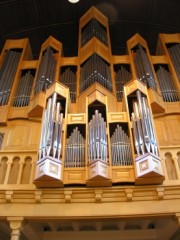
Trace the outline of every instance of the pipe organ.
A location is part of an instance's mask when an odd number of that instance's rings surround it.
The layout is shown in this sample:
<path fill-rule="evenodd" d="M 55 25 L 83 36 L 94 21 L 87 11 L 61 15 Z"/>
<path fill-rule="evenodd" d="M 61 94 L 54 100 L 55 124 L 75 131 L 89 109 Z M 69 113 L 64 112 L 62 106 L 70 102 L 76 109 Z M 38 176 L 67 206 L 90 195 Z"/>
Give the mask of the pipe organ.
<path fill-rule="evenodd" d="M 54 77 L 56 64 L 56 60 L 53 54 L 53 48 L 52 50 L 51 46 L 48 46 L 46 50 L 43 52 L 39 66 L 38 72 L 34 89 L 34 92 L 35 96 L 38 92 L 43 91 L 45 91 L 50 84 L 54 81 Z"/>
<path fill-rule="evenodd" d="M 118 125 L 120 124 L 117 124 L 117 126 L 112 136 L 111 137 L 111 152 L 112 166 L 122 166 L 133 165 L 132 153 L 130 139 L 129 137 L 122 128 L 123 127 Z"/>
<path fill-rule="evenodd" d="M 100 159 L 101 161 L 108 162 L 107 155 L 107 146 L 106 127 L 106 123 L 100 113 L 96 109 L 95 113 L 90 121 L 88 125 L 88 162 L 90 163 L 92 162 Z"/>
<path fill-rule="evenodd" d="M 11 49 L 5 52 L 5 54 L 0 72 L 0 106 L 7 105 L 9 98 L 10 93 L 14 78 L 19 62 L 21 54 L 22 53 L 15 50 Z"/>
<path fill-rule="evenodd" d="M 159 34 L 157 50 L 157 55 L 151 56 L 146 42 L 138 33 L 127 41 L 127 55 L 113 56 L 111 52 L 111 45 L 107 18 L 93 6 L 80 20 L 79 35 L 78 56 L 65 58 L 62 54 L 62 44 L 51 36 L 42 44 L 39 59 L 33 60 L 30 45 L 28 39 L 12 40 L 7 40 L 1 54 L 0 64 L 0 163 L 1 183 L 22 183 L 28 181 L 17 156 L 27 154 L 24 168 L 28 173 L 28 167 L 31 166 L 28 179 L 38 187 L 61 187 L 70 184 L 80 184 L 90 186 L 110 186 L 115 183 L 148 184 L 163 184 L 167 176 L 163 159 L 165 149 L 171 152 L 171 145 L 180 152 L 179 113 L 180 107 L 179 82 L 180 78 L 179 63 L 180 35 Z M 7 166 L 9 152 L 14 155 L 12 167 Z M 35 164 L 35 169 L 31 165 L 32 158 Z M 12 178 L 12 171 L 16 177 Z"/>
<path fill-rule="evenodd" d="M 171 74 L 167 68 L 166 70 L 166 66 L 160 65 L 158 71 L 157 69 L 156 73 L 158 80 L 162 96 L 163 100 L 163 101 L 168 102 L 174 102 L 179 101 L 179 92 L 177 91 L 175 86 L 173 82 L 173 78 L 172 78 Z"/>
<path fill-rule="evenodd" d="M 32 89 L 33 82 L 34 78 L 30 71 L 28 70 L 29 71 L 24 74 L 23 74 L 19 80 L 17 89 L 16 90 L 15 94 L 13 98 L 13 107 L 20 107 L 27 106 L 29 105 L 30 97 Z"/>
<path fill-rule="evenodd" d="M 121 65 L 120 66 L 118 70 L 116 71 L 115 72 L 115 77 L 116 93 L 116 97 L 118 102 L 121 102 L 123 98 L 123 91 L 124 93 L 123 89 L 125 84 L 129 82 L 132 78 L 132 76 L 129 70 L 127 69 L 129 68 L 126 63 L 126 65 L 125 66 Z"/>
<path fill-rule="evenodd" d="M 93 82 L 97 82 L 110 91 L 112 91 L 112 86 L 111 79 L 110 68 L 108 64 L 102 58 L 96 54 L 94 54 L 89 58 L 88 58 L 86 62 L 81 66 L 81 71 L 80 82 L 81 80 L 80 88 L 80 92 L 82 92 L 88 88 L 89 86 L 93 84 Z"/>
<path fill-rule="evenodd" d="M 73 103 L 77 102 L 76 101 L 76 72 L 75 72 L 68 66 L 65 70 L 60 73 L 60 82 L 61 82 L 69 88 L 71 101 Z"/>
<path fill-rule="evenodd" d="M 146 84 L 147 87 L 150 88 L 151 88 L 157 91 L 156 81 L 155 80 L 153 74 L 152 68 L 145 50 L 143 48 L 141 44 L 138 44 L 136 52 L 135 51 L 134 61 L 137 74 L 137 76 L 139 79 L 141 81 Z"/>
<path fill-rule="evenodd" d="M 174 67 L 176 71 L 176 73 L 179 79 L 180 79 L 180 65 L 179 67 L 180 61 L 180 45 L 179 43 L 175 43 L 173 44 L 168 47 L 168 44 L 167 46 L 170 57 L 173 63 Z"/>
<path fill-rule="evenodd" d="M 85 167 L 85 152 L 86 142 L 84 138 L 78 129 L 78 127 L 75 127 L 71 133 L 71 135 L 66 139 L 66 143 L 65 162 L 65 167 Z"/>

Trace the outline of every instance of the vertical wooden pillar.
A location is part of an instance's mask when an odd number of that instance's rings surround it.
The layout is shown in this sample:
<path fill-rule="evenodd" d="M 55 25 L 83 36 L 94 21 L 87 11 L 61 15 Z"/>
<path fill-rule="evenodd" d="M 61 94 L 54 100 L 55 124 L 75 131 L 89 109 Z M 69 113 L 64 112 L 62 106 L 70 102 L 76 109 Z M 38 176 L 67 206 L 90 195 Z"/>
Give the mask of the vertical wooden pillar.
<path fill-rule="evenodd" d="M 8 217 L 7 219 L 9 222 L 11 230 L 11 240 L 18 240 L 20 239 L 21 231 L 22 229 L 23 217 Z"/>
<path fill-rule="evenodd" d="M 17 182 L 17 184 L 20 184 L 21 182 L 22 174 L 24 162 L 25 161 L 21 159 L 19 164 L 20 164 L 18 175 Z"/>
<path fill-rule="evenodd" d="M 7 167 L 6 174 L 4 182 L 4 184 L 7 184 L 9 179 L 10 172 L 12 163 L 12 159 L 10 160 L 8 160 Z"/>
<path fill-rule="evenodd" d="M 28 183 L 32 184 L 34 179 L 35 169 L 35 164 L 36 164 L 34 160 L 33 160 L 31 169 L 30 178 L 30 182 Z"/>

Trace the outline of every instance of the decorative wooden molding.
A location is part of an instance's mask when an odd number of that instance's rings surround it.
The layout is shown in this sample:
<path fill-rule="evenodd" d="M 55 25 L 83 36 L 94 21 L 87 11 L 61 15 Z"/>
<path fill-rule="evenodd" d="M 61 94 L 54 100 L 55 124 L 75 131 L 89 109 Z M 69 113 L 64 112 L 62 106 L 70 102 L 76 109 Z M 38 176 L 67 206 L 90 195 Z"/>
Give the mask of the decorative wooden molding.
<path fill-rule="evenodd" d="M 38 161 L 37 163 L 36 174 L 34 182 L 37 187 L 61 187 L 63 186 L 62 179 L 62 163 L 58 160 L 49 156 L 39 160 Z"/>
<path fill-rule="evenodd" d="M 88 177 L 87 186 L 110 186 L 111 184 L 109 169 L 109 165 L 106 163 L 100 160 L 96 160 L 88 165 Z"/>
<path fill-rule="evenodd" d="M 179 201 L 180 199 L 180 180 L 179 184 L 175 186 L 171 185 L 163 186 L 152 185 L 146 186 L 133 186 L 129 187 L 119 186 L 112 186 L 104 189 L 104 186 L 96 188 L 97 183 L 93 182 L 94 185 L 90 187 L 70 187 L 62 189 L 63 188 L 55 188 L 51 189 L 47 188 L 36 189 L 35 185 L 31 184 L 27 185 L 21 185 L 13 190 L 13 195 L 11 194 L 13 185 L 1 186 L 0 195 L 0 203 L 3 204 L 7 202 L 6 197 L 6 192 L 13 197 L 12 201 L 7 204 L 36 204 L 38 203 L 41 204 L 47 203 L 45 204 L 53 203 L 57 204 L 62 203 L 69 201 L 73 203 L 92 203 L 100 201 L 103 203 L 118 202 L 125 202 L 130 201 L 134 202 L 145 201 L 151 201 L 149 202 L 160 200 L 169 200 L 173 201 L 175 199 Z"/>
<path fill-rule="evenodd" d="M 159 200 L 163 200 L 164 198 L 164 188 L 162 187 L 158 187 L 157 190 L 158 198 Z"/>
<path fill-rule="evenodd" d="M 12 202 L 13 198 L 13 190 L 8 190 L 5 192 L 5 196 L 7 197 L 5 197 L 7 202 L 10 203 Z"/>
<path fill-rule="evenodd" d="M 72 191 L 70 190 L 65 190 L 64 193 L 65 202 L 70 203 L 72 198 Z"/>
<path fill-rule="evenodd" d="M 37 203 L 41 203 L 42 195 L 42 191 L 40 190 L 36 190 L 35 193 L 35 202 Z"/>
<path fill-rule="evenodd" d="M 28 117 L 42 117 L 43 110 L 45 106 L 46 100 L 46 96 L 44 92 L 39 92 L 38 94 L 33 97 L 30 101 L 28 113 Z"/>
<path fill-rule="evenodd" d="M 136 182 L 138 184 L 148 183 L 148 182 L 152 184 L 159 184 L 163 182 L 164 178 L 161 165 L 160 158 L 155 155 L 151 154 L 152 153 L 148 153 L 146 154 L 141 156 L 137 158 L 136 159 L 135 163 L 136 167 L 136 171 L 137 175 Z"/>
<path fill-rule="evenodd" d="M 101 202 L 102 198 L 103 190 L 97 189 L 95 189 L 95 201 L 97 202 Z"/>
<path fill-rule="evenodd" d="M 133 195 L 133 189 L 126 189 L 125 191 L 127 199 L 127 201 L 132 201 Z"/>

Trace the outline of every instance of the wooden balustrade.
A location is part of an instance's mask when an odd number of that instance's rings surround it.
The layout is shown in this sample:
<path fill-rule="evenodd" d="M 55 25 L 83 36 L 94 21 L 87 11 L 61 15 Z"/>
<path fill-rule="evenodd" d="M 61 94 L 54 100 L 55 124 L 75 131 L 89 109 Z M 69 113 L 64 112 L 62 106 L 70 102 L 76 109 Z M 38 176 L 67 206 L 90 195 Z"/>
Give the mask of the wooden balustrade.
<path fill-rule="evenodd" d="M 7 184 L 32 184 L 33 182 L 34 177 L 35 165 L 36 159 L 32 156 L 20 156 L 22 155 L 16 156 L 10 155 L 10 157 L 8 153 L 8 157 L 3 155 L 1 156 L 0 154 L 0 184 L 6 185 Z"/>

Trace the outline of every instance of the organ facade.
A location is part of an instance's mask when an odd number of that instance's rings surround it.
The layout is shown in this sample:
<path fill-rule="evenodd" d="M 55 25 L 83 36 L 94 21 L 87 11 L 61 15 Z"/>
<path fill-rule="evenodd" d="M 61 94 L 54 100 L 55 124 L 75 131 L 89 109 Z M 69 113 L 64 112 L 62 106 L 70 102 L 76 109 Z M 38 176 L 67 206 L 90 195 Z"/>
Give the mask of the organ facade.
<path fill-rule="evenodd" d="M 163 235 L 158 225 L 158 219 L 163 220 L 162 229 L 170 226 L 168 231 L 172 234 L 178 231 L 179 225 L 180 208 L 178 203 L 180 196 L 180 98 L 179 92 L 180 70 L 180 34 L 159 34 L 156 55 L 151 55 L 146 42 L 138 33 L 127 41 L 127 55 L 112 55 L 109 31 L 107 18 L 100 12 L 94 6 L 80 19 L 79 34 L 78 56 L 70 57 L 63 57 L 63 44 L 51 36 L 42 44 L 38 60 L 33 60 L 29 39 L 7 40 L 2 51 L 0 59 L 0 207 L 1 228 L 5 230 L 10 223 L 11 239 L 20 239 L 20 233 L 23 239 L 50 239 L 53 235 L 55 240 L 63 235 L 65 223 L 76 232 L 80 233 L 83 219 L 92 223 L 86 228 L 91 227 L 96 218 L 95 231 L 101 231 L 105 225 L 104 220 L 111 219 L 124 239 L 133 239 L 132 234 L 139 234 L 139 239 L 160 239 Z M 137 228 L 131 228 L 130 219 L 141 222 Z M 42 231 L 35 229 L 33 223 L 41 222 Z M 74 219 L 75 224 L 68 224 Z M 134 229 L 142 231 L 133 233 Z M 24 230 L 20 228 L 25 224 Z M 114 224 L 112 228 L 114 233 Z"/>

